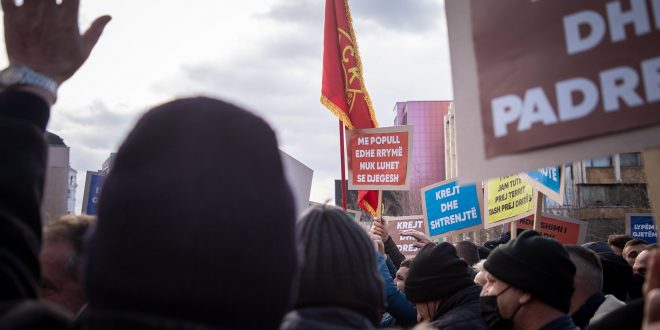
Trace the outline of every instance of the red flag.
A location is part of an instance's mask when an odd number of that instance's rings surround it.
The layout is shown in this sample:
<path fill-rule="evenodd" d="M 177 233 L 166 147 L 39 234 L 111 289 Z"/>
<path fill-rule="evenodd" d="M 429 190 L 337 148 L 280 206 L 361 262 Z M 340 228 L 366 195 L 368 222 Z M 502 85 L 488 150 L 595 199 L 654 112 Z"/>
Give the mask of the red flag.
<path fill-rule="evenodd" d="M 347 0 L 326 0 L 322 87 L 321 103 L 340 119 L 348 129 L 363 128 L 374 128 L 378 126 L 373 107 L 365 86 L 362 73 L 362 67 Z M 378 191 L 358 191 L 358 205 L 375 216 L 378 204 Z"/>

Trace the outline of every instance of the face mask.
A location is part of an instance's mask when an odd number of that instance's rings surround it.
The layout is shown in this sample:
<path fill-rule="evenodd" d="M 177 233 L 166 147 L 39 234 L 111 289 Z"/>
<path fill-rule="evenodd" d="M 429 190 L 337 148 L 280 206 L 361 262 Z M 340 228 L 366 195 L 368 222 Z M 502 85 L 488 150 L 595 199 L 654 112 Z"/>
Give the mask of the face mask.
<path fill-rule="evenodd" d="M 521 306 L 517 307 L 510 319 L 504 319 L 500 314 L 497 303 L 497 298 L 511 287 L 511 285 L 498 294 L 493 296 L 480 296 L 480 308 L 482 317 L 491 330 L 508 330 L 513 328 L 513 318 Z"/>

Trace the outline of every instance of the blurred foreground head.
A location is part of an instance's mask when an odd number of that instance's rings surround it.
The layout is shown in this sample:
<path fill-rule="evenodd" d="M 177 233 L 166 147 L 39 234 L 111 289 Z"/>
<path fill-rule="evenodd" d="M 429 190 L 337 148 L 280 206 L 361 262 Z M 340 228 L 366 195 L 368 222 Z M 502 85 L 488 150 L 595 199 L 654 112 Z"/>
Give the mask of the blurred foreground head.
<path fill-rule="evenodd" d="M 385 307 L 385 300 L 382 280 L 377 270 L 374 246 L 366 231 L 342 210 L 331 206 L 324 205 L 309 209 L 302 217 L 297 225 L 300 234 L 305 256 L 301 273 L 298 295 L 295 305 L 298 315 L 288 315 L 283 328 L 317 328 L 329 325 L 304 323 L 312 318 L 323 319 L 317 314 L 308 318 L 311 314 L 303 310 L 307 308 L 320 308 L 326 311 L 316 310 L 321 314 L 327 315 L 329 309 L 338 308 L 347 309 L 360 315 L 375 325 L 379 322 L 380 315 L 379 310 Z M 369 328 L 368 324 L 361 328 Z"/>
<path fill-rule="evenodd" d="M 89 242 L 85 271 L 85 287 L 89 302 L 88 322 L 98 324 L 110 319 L 118 328 L 128 328 L 136 322 L 164 324 L 176 322 L 222 328 L 277 328 L 290 302 L 298 265 L 295 231 L 294 202 L 283 172 L 274 132 L 262 119 L 233 105 L 209 98 L 191 98 L 178 100 L 156 107 L 143 116 L 118 151 L 114 165 L 104 184 L 99 206 L 98 224 Z"/>

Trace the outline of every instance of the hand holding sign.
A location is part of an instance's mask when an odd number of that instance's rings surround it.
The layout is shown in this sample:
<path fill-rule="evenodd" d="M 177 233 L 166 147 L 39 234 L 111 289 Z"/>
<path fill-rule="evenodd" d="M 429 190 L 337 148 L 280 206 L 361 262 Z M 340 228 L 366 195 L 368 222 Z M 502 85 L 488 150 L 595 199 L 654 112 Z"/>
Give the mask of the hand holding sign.
<path fill-rule="evenodd" d="M 383 242 L 387 241 L 389 234 L 386 220 L 382 218 L 375 218 L 372 225 L 371 230 L 370 229 L 371 234 L 379 236 Z"/>
<path fill-rule="evenodd" d="M 422 248 L 426 245 L 433 242 L 423 233 L 419 231 L 411 229 L 407 229 L 409 230 L 405 230 L 400 233 L 401 236 L 406 236 L 413 237 L 417 242 L 413 243 L 413 246 L 417 248 Z"/>
<path fill-rule="evenodd" d="M 384 255 L 385 253 L 384 248 L 384 244 L 380 237 L 376 235 L 372 234 L 370 236 L 374 243 L 374 247 L 376 251 Z"/>

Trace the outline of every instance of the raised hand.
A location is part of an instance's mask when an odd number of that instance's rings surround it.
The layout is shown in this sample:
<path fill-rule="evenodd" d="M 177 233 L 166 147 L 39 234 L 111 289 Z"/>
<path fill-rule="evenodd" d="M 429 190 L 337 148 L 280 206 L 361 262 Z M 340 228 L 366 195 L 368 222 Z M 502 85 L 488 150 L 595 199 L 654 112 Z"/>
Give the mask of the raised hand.
<path fill-rule="evenodd" d="M 407 236 L 412 237 L 417 241 L 413 243 L 414 247 L 418 248 L 422 248 L 426 245 L 433 242 L 424 234 L 425 233 L 412 229 L 406 229 L 408 230 L 404 230 L 399 234 L 402 236 Z"/>
<path fill-rule="evenodd" d="M 64 0 L 58 5 L 56 0 L 24 0 L 23 5 L 17 6 L 13 0 L 1 0 L 4 13 L 4 27 L 6 48 L 10 64 L 25 66 L 52 79 L 59 84 L 71 77 L 84 63 L 98 40 L 106 25 L 111 20 L 110 16 L 101 16 L 94 21 L 86 32 L 81 35 L 78 24 L 78 18 L 79 0 Z"/>
<path fill-rule="evenodd" d="M 386 220 L 382 218 L 375 218 L 372 225 L 370 232 L 375 235 L 379 236 L 383 242 L 387 241 L 389 234 Z"/>

